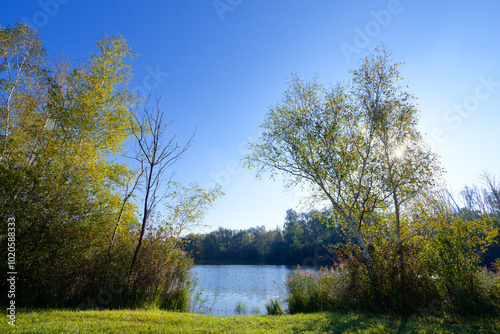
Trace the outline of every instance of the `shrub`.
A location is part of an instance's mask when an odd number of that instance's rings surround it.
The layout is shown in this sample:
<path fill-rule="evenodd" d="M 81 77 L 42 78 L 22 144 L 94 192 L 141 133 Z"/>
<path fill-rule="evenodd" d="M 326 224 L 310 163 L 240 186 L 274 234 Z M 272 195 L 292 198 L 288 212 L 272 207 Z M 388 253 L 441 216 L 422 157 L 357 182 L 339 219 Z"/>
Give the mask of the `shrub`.
<path fill-rule="evenodd" d="M 133 277 L 129 285 L 130 306 L 135 307 L 149 307 L 186 312 L 189 310 L 189 299 L 193 283 L 190 272 L 193 262 L 185 253 L 164 238 L 160 230 L 151 229 L 143 243 L 133 274 Z"/>
<path fill-rule="evenodd" d="M 349 244 L 335 250 L 336 258 L 340 259 L 343 270 L 297 271 L 288 277 L 286 284 L 289 295 L 287 299 L 290 313 L 328 311 L 347 309 L 404 314 L 423 313 L 420 311 L 431 308 L 434 315 L 441 314 L 467 315 L 471 314 L 497 313 L 500 309 L 500 274 L 480 270 L 481 255 L 497 234 L 490 221 L 484 218 L 473 221 L 465 221 L 459 217 L 448 216 L 443 220 L 426 224 L 432 230 L 398 247 L 382 230 L 373 230 L 374 236 L 370 241 L 369 250 L 372 263 L 374 276 L 370 277 L 359 246 Z"/>
<path fill-rule="evenodd" d="M 107 249 L 95 254 L 87 260 L 87 267 L 75 281 L 71 299 L 72 305 L 81 308 L 133 308 L 137 307 L 156 308 L 177 311 L 189 311 L 189 298 L 194 284 L 190 271 L 193 263 L 186 254 L 163 237 L 160 231 L 151 227 L 145 236 L 138 260 L 129 278 L 130 263 L 137 241 L 132 235 L 123 233 L 117 237 L 114 247 L 108 258 Z M 86 300 L 93 300 L 92 303 L 82 302 Z"/>
<path fill-rule="evenodd" d="M 443 302 L 445 311 L 461 315 L 491 313 L 498 312 L 498 295 L 496 291 L 496 285 L 499 279 L 493 275 L 482 272 L 480 266 L 482 255 L 499 232 L 494 228 L 491 220 L 485 217 L 472 220 L 465 220 L 462 216 L 446 217 L 445 223 L 438 227 L 435 234 L 427 241 L 420 255 L 424 266 L 426 275 L 433 277 L 440 297 Z"/>

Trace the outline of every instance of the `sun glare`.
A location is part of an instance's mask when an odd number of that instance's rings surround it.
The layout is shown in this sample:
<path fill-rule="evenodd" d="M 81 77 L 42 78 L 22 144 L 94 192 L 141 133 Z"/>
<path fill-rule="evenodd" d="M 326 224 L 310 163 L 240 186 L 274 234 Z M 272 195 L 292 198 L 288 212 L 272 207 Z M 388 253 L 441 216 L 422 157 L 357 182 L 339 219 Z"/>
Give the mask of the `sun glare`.
<path fill-rule="evenodd" d="M 398 158 L 398 159 L 403 157 L 404 153 L 405 152 L 403 148 L 398 148 L 393 152 L 395 153 L 393 153 L 396 158 Z"/>

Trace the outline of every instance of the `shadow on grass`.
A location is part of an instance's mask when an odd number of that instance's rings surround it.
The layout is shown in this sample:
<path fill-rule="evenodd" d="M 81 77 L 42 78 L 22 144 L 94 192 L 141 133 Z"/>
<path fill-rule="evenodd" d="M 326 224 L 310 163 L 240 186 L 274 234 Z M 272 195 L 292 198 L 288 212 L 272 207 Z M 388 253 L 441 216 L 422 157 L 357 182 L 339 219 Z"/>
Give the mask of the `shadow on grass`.
<path fill-rule="evenodd" d="M 326 316 L 328 320 L 325 323 L 319 324 L 310 323 L 306 328 L 308 330 L 313 331 L 333 333 L 339 333 L 363 331 L 369 330 L 375 333 L 409 333 L 409 324 L 410 316 L 393 316 L 356 313 L 349 313 L 327 313 Z M 417 330 L 414 327 L 413 330 Z"/>
<path fill-rule="evenodd" d="M 433 333 L 437 332 L 448 333 L 500 333 L 500 318 L 493 316 L 486 316 L 464 317 L 446 320 L 439 318 L 423 318 L 407 316 L 369 314 L 355 313 L 325 313 L 327 321 L 322 323 L 309 323 L 305 329 L 315 332 L 340 333 L 355 333 L 359 332 L 378 333 Z"/>

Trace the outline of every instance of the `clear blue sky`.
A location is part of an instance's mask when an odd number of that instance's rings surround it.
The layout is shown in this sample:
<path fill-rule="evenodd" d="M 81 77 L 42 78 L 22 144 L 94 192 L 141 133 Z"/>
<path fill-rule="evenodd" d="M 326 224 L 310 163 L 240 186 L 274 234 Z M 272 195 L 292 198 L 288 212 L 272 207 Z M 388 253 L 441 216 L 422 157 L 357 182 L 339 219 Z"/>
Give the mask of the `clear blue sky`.
<path fill-rule="evenodd" d="M 74 60 L 85 59 L 103 33 L 124 35 L 129 45 L 141 55 L 131 62 L 134 72 L 131 88 L 154 86 L 169 120 L 176 120 L 171 130 L 181 141 L 187 139 L 197 127 L 197 133 L 191 149 L 177 165 L 176 179 L 185 182 L 198 181 L 202 186 L 218 181 L 227 195 L 218 201 L 205 221 L 213 227 L 244 228 L 261 225 L 272 228 L 283 223 L 286 210 L 297 206 L 300 195 L 285 191 L 280 181 L 255 180 L 251 172 L 242 168 L 243 149 L 249 138 L 256 136 L 269 106 L 280 100 L 290 74 L 295 71 L 305 80 L 317 73 L 320 81 L 326 84 L 348 79 L 348 70 L 355 68 L 357 60 L 382 42 L 389 44 L 395 60 L 407 62 L 402 71 L 410 90 L 418 97 L 421 119 L 420 128 L 441 158 L 449 185 L 455 190 L 479 181 L 478 173 L 488 170 L 500 177 L 500 37 L 500 1 L 440 1 L 408 0 L 396 1 L 266 0 L 156 0 L 140 1 L 52 0 L 30 1 L 0 0 L 0 25 L 6 26 L 22 18 L 38 29 L 50 54 L 62 53 Z"/>

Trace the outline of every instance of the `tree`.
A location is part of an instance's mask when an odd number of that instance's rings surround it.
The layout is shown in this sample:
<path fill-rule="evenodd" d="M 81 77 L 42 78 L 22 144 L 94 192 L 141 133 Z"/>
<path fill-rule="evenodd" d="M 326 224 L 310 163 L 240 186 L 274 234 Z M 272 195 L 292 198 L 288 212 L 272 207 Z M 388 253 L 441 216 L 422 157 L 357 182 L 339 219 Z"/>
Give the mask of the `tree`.
<path fill-rule="evenodd" d="M 179 183 L 173 183 L 172 188 L 167 201 L 164 206 L 166 212 L 165 216 L 161 221 L 160 227 L 166 231 L 168 239 L 173 241 L 176 247 L 186 232 L 192 233 L 196 229 L 207 226 L 202 224 L 205 215 L 216 199 L 224 194 L 219 185 L 212 189 L 201 189 L 198 184 L 194 183 L 187 187 L 183 186 Z"/>
<path fill-rule="evenodd" d="M 406 280 L 403 238 L 412 236 L 407 231 L 412 223 L 409 214 L 412 202 L 422 193 L 433 191 L 440 180 L 441 170 L 436 155 L 427 148 L 417 127 L 418 123 L 418 110 L 415 104 L 415 97 L 406 91 L 398 82 L 402 79 L 398 68 L 402 63 L 394 63 L 390 60 L 391 55 L 387 48 L 380 46 L 375 50 L 375 54 L 367 56 L 361 64 L 359 69 L 353 72 L 358 97 L 368 109 L 375 131 L 375 144 L 374 157 L 377 168 L 374 169 L 378 184 L 384 192 L 386 211 L 392 217 L 387 221 L 394 225 L 395 242 L 399 265 L 399 289 L 404 299 L 406 295 L 405 291 L 407 284 Z"/>
<path fill-rule="evenodd" d="M 367 227 L 375 220 L 376 212 L 388 208 L 392 204 L 396 211 L 396 233 L 400 244 L 400 207 L 420 190 L 422 185 L 435 176 L 435 157 L 421 145 L 421 139 L 416 127 L 416 109 L 409 95 L 396 83 L 401 79 L 396 64 L 392 64 L 388 58 L 388 54 L 382 47 L 375 50 L 374 54 L 363 59 L 358 69 L 351 72 L 353 78 L 347 86 L 340 83 L 327 90 L 315 80 L 305 83 L 295 74 L 281 102 L 270 109 L 262 126 L 264 132 L 259 139 L 251 145 L 252 152 L 247 158 L 248 166 L 258 168 L 260 172 L 282 173 L 289 186 L 300 184 L 311 187 L 313 196 L 319 200 L 329 202 L 335 214 L 354 234 L 360 249 L 374 289 L 378 290 L 367 240 L 371 240 Z M 403 158 L 394 159 L 404 148 Z"/>
<path fill-rule="evenodd" d="M 90 58 L 75 65 L 63 58 L 49 59 L 37 32 L 24 24 L 17 23 L 10 27 L 0 27 L 0 151 L 0 213 L 16 219 L 18 249 L 24 255 L 19 258 L 18 267 L 27 302 L 43 304 L 48 300 L 68 300 L 78 292 L 84 281 L 90 281 L 97 276 L 96 256 L 109 238 L 121 206 L 120 191 L 131 172 L 127 166 L 117 161 L 117 157 L 124 149 L 124 143 L 130 133 L 130 115 L 128 107 L 135 99 L 125 87 L 131 75 L 131 69 L 123 60 L 133 55 L 122 37 L 104 36 L 97 44 L 97 52 L 91 53 Z M 122 219 L 125 224 L 132 224 L 135 219 L 134 207 L 128 203 L 122 209 Z"/>
<path fill-rule="evenodd" d="M 149 99 L 146 101 L 142 117 L 135 112 L 132 132 L 136 140 L 139 152 L 136 158 L 141 167 L 141 174 L 144 178 L 144 199 L 138 243 L 131 262 L 129 276 L 132 276 L 133 269 L 137 259 L 148 221 L 158 204 L 169 192 L 169 188 L 171 184 L 171 178 L 167 181 L 166 174 L 168 170 L 181 156 L 190 147 L 192 136 L 185 145 L 181 147 L 175 140 L 175 136 L 164 142 L 167 127 L 171 123 L 164 123 L 163 114 L 159 106 L 161 100 L 157 97 L 155 105 L 152 108 L 148 106 Z M 163 195 L 158 194 L 163 190 Z"/>
<path fill-rule="evenodd" d="M 495 176 L 485 171 L 480 175 L 483 181 L 487 188 L 484 192 L 486 202 L 489 208 L 490 213 L 497 216 L 497 218 L 500 218 L 500 183 L 496 181 Z"/>
<path fill-rule="evenodd" d="M 402 63 L 392 63 L 390 59 L 391 53 L 382 46 L 375 49 L 375 54 L 366 57 L 358 70 L 354 71 L 354 80 L 358 88 L 357 93 L 365 105 L 370 106 L 370 115 L 374 124 L 377 141 L 377 149 L 376 154 L 378 166 L 377 170 L 381 185 L 391 200 L 395 216 L 395 227 L 398 247 L 401 245 L 401 212 L 404 205 L 426 190 L 431 190 L 437 183 L 441 172 L 436 155 L 427 148 L 417 127 L 418 121 L 418 111 L 414 102 L 415 99 L 413 95 L 403 90 L 402 86 L 398 83 L 401 79 L 398 67 Z"/>
<path fill-rule="evenodd" d="M 186 309 L 190 284 L 189 274 L 192 262 L 179 247 L 180 232 L 197 224 L 219 193 L 218 189 L 204 190 L 194 185 L 184 188 L 166 177 L 167 170 L 189 146 L 190 141 L 182 147 L 173 142 L 175 137 L 166 142 L 162 140 L 167 126 L 158 107 L 159 101 L 151 109 L 146 102 L 144 113 L 139 114 L 129 107 L 141 101 L 127 89 L 132 70 L 125 60 L 134 57 L 122 36 L 105 36 L 97 42 L 97 51 L 91 53 L 89 58 L 76 64 L 64 58 L 49 59 L 37 32 L 24 24 L 18 23 L 11 27 L 0 27 L 0 208 L 1 226 L 6 226 L 9 217 L 16 220 L 16 245 L 18 253 L 15 270 L 23 273 L 17 277 L 24 293 L 17 299 L 27 307 L 46 306 L 84 306 L 83 300 L 105 300 L 106 303 L 86 305 L 92 307 L 135 306 L 147 304 L 176 309 Z M 162 191 L 166 191 L 171 205 L 167 221 L 154 221 L 153 213 L 163 196 Z M 127 163 L 125 142 L 134 137 L 139 148 L 135 166 Z M 137 214 L 137 206 L 134 200 L 138 188 L 145 193 L 142 216 Z M 0 252 L 5 258 L 7 237 L 2 235 L 0 241 L 4 245 Z M 127 280 L 136 265 L 136 280 Z M 113 286 L 113 299 L 107 295 L 109 286 Z M 128 286 L 129 295 L 119 293 Z M 122 284 L 117 287 L 117 278 Z"/>

